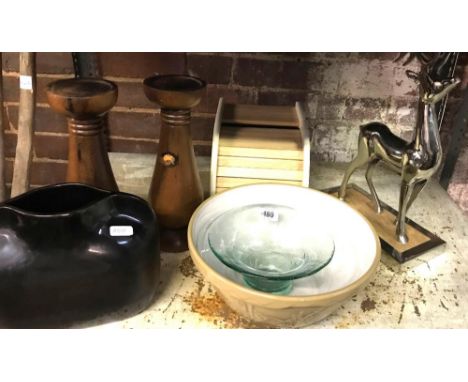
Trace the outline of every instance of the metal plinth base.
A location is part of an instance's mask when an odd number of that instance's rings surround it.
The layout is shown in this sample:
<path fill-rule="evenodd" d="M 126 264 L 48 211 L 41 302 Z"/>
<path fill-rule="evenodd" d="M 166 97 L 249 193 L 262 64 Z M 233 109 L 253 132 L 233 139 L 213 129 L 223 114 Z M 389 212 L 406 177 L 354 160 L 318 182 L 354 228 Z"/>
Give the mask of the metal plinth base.
<path fill-rule="evenodd" d="M 349 184 L 347 190 L 345 202 L 366 217 L 374 227 L 378 234 L 381 242 L 382 248 L 399 262 L 403 263 L 433 248 L 446 243 L 442 239 L 422 227 L 407 217 L 406 219 L 407 226 L 408 244 L 403 244 L 398 241 L 395 232 L 395 222 L 398 212 L 386 204 L 381 201 L 382 211 L 379 215 L 376 211 L 371 195 L 354 184 Z M 331 195 L 337 196 L 340 186 L 322 190 Z"/>

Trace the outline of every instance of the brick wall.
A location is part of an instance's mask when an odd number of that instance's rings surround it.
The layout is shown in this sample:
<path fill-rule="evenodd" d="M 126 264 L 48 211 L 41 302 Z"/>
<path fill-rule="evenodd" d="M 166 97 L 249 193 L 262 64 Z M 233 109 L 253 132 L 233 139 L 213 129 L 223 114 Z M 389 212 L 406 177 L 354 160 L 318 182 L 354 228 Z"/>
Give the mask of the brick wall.
<path fill-rule="evenodd" d="M 136 53 L 101 53 L 101 64 L 104 77 L 115 82 L 119 88 L 119 98 L 109 117 L 109 150 L 116 152 L 135 152 L 154 153 L 157 149 L 159 129 L 158 111 L 144 96 L 141 85 L 143 78 L 153 73 L 180 73 L 187 69 L 208 82 L 207 95 L 193 113 L 192 131 L 196 153 L 209 156 L 214 115 L 219 97 L 224 97 L 227 102 L 289 105 L 297 101 L 305 102 L 309 124 L 312 129 L 313 160 L 350 161 L 355 154 L 359 124 L 374 120 L 383 120 L 402 136 L 408 139 L 414 126 L 417 97 L 416 85 L 406 77 L 405 70 L 416 66 L 403 67 L 392 62 L 395 53 Z M 34 186 L 63 181 L 65 177 L 67 152 L 67 132 L 64 118 L 53 113 L 47 105 L 44 88 L 49 81 L 74 75 L 70 53 L 39 53 L 37 57 L 38 75 L 38 99 L 32 180 Z M 15 150 L 18 100 L 18 53 L 4 53 L 3 58 L 4 69 L 7 169 L 7 178 L 11 181 L 13 159 Z M 450 192 L 468 210 L 468 152 L 465 148 L 457 165 Z M 460 90 L 451 97 L 442 134 L 444 142 L 448 142 L 450 122 L 459 102 Z M 462 73 L 465 62 L 458 69 Z"/>

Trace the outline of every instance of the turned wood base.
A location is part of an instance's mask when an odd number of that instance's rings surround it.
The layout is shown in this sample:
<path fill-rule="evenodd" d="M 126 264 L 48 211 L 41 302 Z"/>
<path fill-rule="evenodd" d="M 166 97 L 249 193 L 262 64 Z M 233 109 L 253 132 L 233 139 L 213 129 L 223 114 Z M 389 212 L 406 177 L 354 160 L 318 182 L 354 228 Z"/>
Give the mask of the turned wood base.
<path fill-rule="evenodd" d="M 444 241 L 432 233 L 428 231 L 410 219 L 406 218 L 407 228 L 407 235 L 409 240 L 407 244 L 403 244 L 398 241 L 395 232 L 395 222 L 398 212 L 391 207 L 381 201 L 382 211 L 379 215 L 375 209 L 371 195 L 354 184 L 348 184 L 345 202 L 366 217 L 374 227 L 378 234 L 381 242 L 382 248 L 399 262 L 402 263 L 411 259 L 433 248 L 445 243 Z M 322 190 L 337 197 L 340 186 Z"/>
<path fill-rule="evenodd" d="M 182 228 L 178 229 L 172 229 L 160 227 L 160 247 L 161 251 L 165 252 L 174 253 L 183 252 L 188 250 L 187 231 L 187 227 Z"/>

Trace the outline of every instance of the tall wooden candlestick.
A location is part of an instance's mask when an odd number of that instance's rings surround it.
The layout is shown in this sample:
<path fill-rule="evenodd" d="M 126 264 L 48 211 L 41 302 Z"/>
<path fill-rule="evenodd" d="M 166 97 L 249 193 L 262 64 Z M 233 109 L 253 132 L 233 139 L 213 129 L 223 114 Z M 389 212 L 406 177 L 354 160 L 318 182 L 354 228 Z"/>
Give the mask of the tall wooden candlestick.
<path fill-rule="evenodd" d="M 119 191 L 113 175 L 104 140 L 104 119 L 106 114 L 115 105 L 117 98 L 117 87 L 113 82 L 97 79 L 65 79 L 50 83 L 47 88 L 47 99 L 53 110 L 66 116 L 68 120 L 69 143 L 67 177 L 67 182 L 79 182 L 95 186 L 103 189 Z"/>
<path fill-rule="evenodd" d="M 203 191 L 196 163 L 190 130 L 191 114 L 191 109 L 199 103 L 206 85 L 204 81 L 198 78 L 184 75 L 158 75 L 144 79 L 144 91 L 149 100 L 158 103 L 161 107 L 161 126 L 158 155 L 150 189 L 149 199 L 157 215 L 161 231 L 161 250 L 169 252 L 180 252 L 188 249 L 187 240 L 187 228 L 191 215 L 203 199 Z"/>

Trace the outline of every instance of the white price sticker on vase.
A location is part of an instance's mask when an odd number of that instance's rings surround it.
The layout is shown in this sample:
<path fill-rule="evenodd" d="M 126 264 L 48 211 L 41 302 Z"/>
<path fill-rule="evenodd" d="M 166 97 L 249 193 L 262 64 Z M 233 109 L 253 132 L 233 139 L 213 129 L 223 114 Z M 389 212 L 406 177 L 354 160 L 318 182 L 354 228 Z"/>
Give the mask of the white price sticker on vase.
<path fill-rule="evenodd" d="M 132 226 L 126 225 L 119 225 L 114 226 L 110 226 L 110 236 L 133 236 L 134 233 L 133 228 Z"/>
<path fill-rule="evenodd" d="M 27 90 L 32 90 L 32 76 L 30 76 L 20 75 L 20 89 Z"/>

